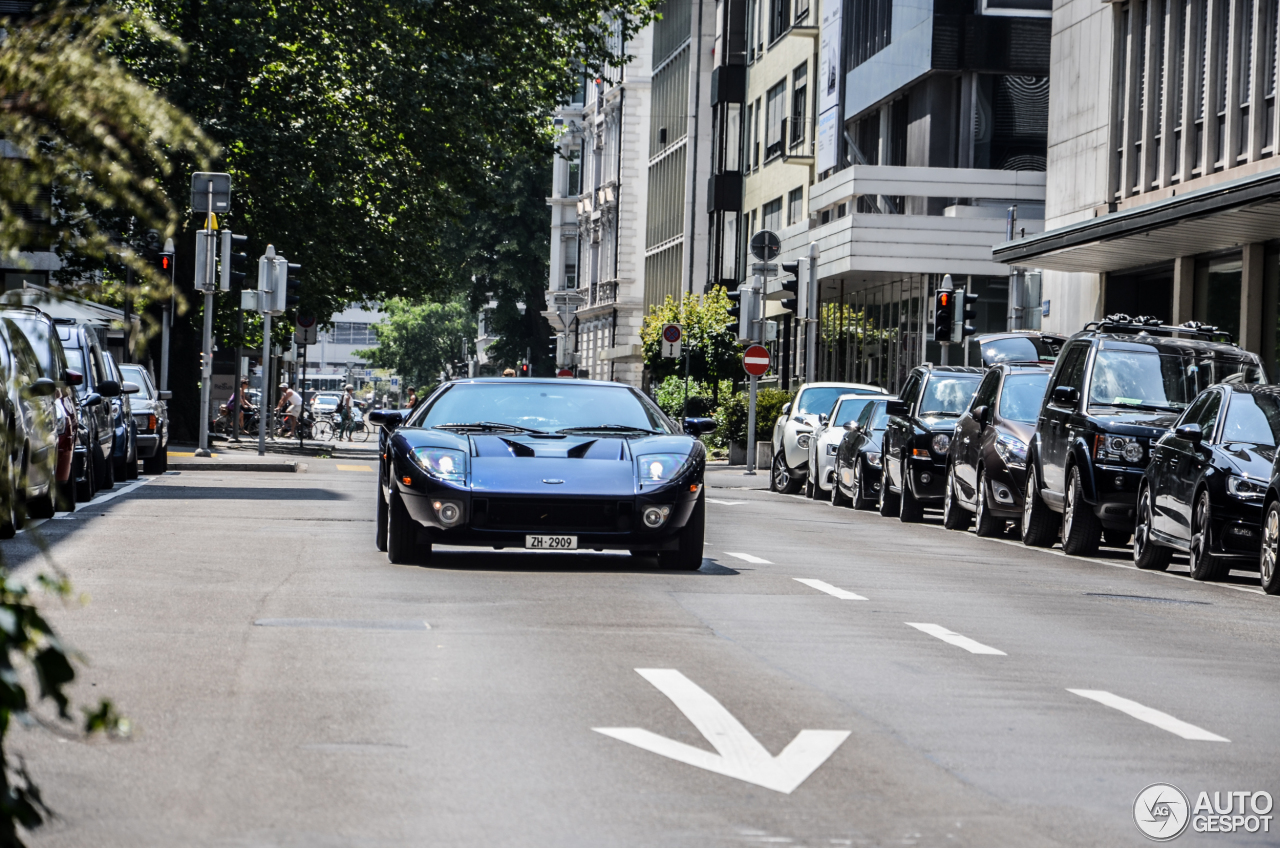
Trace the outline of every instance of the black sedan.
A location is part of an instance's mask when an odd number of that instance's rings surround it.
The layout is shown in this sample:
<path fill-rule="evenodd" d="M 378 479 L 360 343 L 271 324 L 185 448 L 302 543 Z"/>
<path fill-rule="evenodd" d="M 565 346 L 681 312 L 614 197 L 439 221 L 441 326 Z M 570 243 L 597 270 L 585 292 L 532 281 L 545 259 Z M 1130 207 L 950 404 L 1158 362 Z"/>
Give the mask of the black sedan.
<path fill-rule="evenodd" d="M 994 536 L 1004 531 L 1008 521 L 1021 519 L 1026 470 L 1027 447 L 1032 437 L 1051 370 L 1050 366 L 1030 364 L 998 364 L 987 371 L 967 410 L 957 422 L 950 444 L 947 486 L 944 503 L 944 527 L 963 531 L 974 520 L 978 536 Z"/>
<path fill-rule="evenodd" d="M 1200 581 L 1222 578 L 1233 565 L 1251 567 L 1258 562 L 1264 501 L 1268 492 L 1280 423 L 1280 387 L 1237 384 L 1212 386 L 1199 394 L 1168 432 L 1152 446 L 1151 459 L 1139 487 L 1133 558 L 1140 569 L 1166 569 L 1174 549 L 1188 552 L 1192 577 Z"/>
<path fill-rule="evenodd" d="M 556 379 L 467 379 L 444 384 L 410 412 L 375 410 L 367 418 L 387 431 L 379 477 L 377 544 L 395 564 L 428 559 L 434 544 L 537 550 L 622 549 L 637 555 L 656 555 L 664 566 L 695 571 L 701 566 L 705 515 L 703 483 L 705 448 L 695 437 L 715 428 L 711 419 L 686 419 L 687 435 L 650 400 L 629 386 L 615 383 Z"/>
<path fill-rule="evenodd" d="M 856 420 L 844 426 L 846 431 L 838 448 L 834 479 L 833 502 L 838 505 L 847 504 L 856 509 L 868 509 L 876 504 L 881 480 L 881 449 L 884 432 L 889 420 L 887 409 L 888 399 L 873 401 L 865 405 Z"/>

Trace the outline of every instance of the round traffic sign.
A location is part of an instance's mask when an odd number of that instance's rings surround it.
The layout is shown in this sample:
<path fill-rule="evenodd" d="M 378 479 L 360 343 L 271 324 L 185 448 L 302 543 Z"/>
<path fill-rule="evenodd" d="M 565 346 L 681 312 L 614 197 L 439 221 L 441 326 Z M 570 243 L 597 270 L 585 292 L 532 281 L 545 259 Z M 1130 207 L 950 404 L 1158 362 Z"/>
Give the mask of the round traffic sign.
<path fill-rule="evenodd" d="M 750 251 L 757 260 L 763 262 L 770 262 L 780 254 L 780 240 L 776 233 L 768 230 L 760 230 L 750 238 Z"/>
<path fill-rule="evenodd" d="M 672 344 L 680 342 L 682 337 L 682 329 L 680 325 L 676 324 L 666 324 L 663 330 L 663 338 L 665 342 Z"/>
<path fill-rule="evenodd" d="M 751 345 L 743 352 L 743 367 L 748 375 L 758 377 L 768 373 L 771 362 L 768 350 L 763 345 Z"/>
<path fill-rule="evenodd" d="M 304 316 L 300 315 L 295 319 L 295 324 L 298 329 L 308 329 L 316 324 L 317 320 L 314 316 Z"/>
<path fill-rule="evenodd" d="M 573 370 L 566 368 L 560 368 L 557 373 L 557 377 L 565 378 L 566 377 L 573 377 Z"/>

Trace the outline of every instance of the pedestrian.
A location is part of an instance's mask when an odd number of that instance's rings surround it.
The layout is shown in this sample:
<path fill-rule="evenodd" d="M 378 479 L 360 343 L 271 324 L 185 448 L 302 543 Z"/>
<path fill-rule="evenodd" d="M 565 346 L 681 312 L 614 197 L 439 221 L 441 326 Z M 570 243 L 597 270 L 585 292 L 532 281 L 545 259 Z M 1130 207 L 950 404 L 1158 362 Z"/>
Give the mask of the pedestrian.
<path fill-rule="evenodd" d="M 510 377 L 514 378 L 517 374 L 513 368 L 506 368 L 503 372 L 502 377 Z"/>
<path fill-rule="evenodd" d="M 292 437 L 296 435 L 298 422 L 302 411 L 302 399 L 300 395 L 286 384 L 280 384 L 281 396 L 277 411 L 283 410 L 285 414 L 280 434 Z"/>
<path fill-rule="evenodd" d="M 415 387 L 410 386 L 407 390 L 408 397 L 406 401 L 406 409 L 411 410 L 417 405 L 418 400 Z"/>
<path fill-rule="evenodd" d="M 354 408 L 353 385 L 345 385 L 344 395 L 340 398 L 337 411 L 339 415 L 339 425 L 337 439 L 341 441 L 345 433 L 347 441 L 353 441 L 352 434 L 354 427 Z"/>
<path fill-rule="evenodd" d="M 248 395 L 249 381 L 248 377 L 242 377 L 238 391 L 233 396 L 232 405 L 232 410 L 237 414 L 239 429 L 244 431 L 244 413 L 246 408 L 250 406 Z"/>

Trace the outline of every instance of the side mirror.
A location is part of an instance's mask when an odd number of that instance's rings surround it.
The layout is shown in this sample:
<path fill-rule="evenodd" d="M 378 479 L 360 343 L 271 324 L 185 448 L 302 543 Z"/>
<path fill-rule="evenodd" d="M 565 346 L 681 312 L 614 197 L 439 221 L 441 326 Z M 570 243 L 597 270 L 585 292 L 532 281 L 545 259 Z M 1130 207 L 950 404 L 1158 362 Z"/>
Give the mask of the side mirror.
<path fill-rule="evenodd" d="M 40 377 L 33 382 L 26 390 L 28 395 L 34 397 L 46 397 L 55 394 L 57 390 L 57 384 L 49 378 L 45 377 Z"/>
<path fill-rule="evenodd" d="M 714 418 L 685 418 L 683 423 L 685 432 L 689 435 L 695 437 L 713 432 L 717 429 L 718 425 Z"/>
<path fill-rule="evenodd" d="M 366 419 L 368 422 L 382 426 L 390 430 L 395 429 L 404 419 L 404 414 L 398 411 L 384 410 L 373 410 L 367 414 Z"/>
<path fill-rule="evenodd" d="M 83 400 L 81 405 L 87 408 L 100 405 L 103 400 L 103 396 L 101 394 L 94 392 L 95 393 L 89 393 Z"/>
<path fill-rule="evenodd" d="M 790 402 L 784 404 L 781 411 L 783 415 L 787 415 L 790 412 L 792 405 Z"/>
<path fill-rule="evenodd" d="M 886 411 L 889 416 L 905 417 L 909 415 L 910 411 L 910 407 L 908 403 L 902 400 L 894 399 L 886 402 Z"/>
<path fill-rule="evenodd" d="M 170 400 L 172 396 L 172 392 L 168 390 L 162 390 L 157 393 L 159 399 L 165 401 Z"/>
<path fill-rule="evenodd" d="M 971 415 L 979 424 L 984 425 L 989 424 L 989 408 L 985 405 L 979 405 L 971 410 Z"/>
<path fill-rule="evenodd" d="M 137 384 L 126 381 L 121 384 L 121 394 L 134 394 L 138 393 L 142 390 Z"/>
<path fill-rule="evenodd" d="M 117 397 L 122 393 L 120 383 L 106 379 L 98 384 L 98 394 L 105 398 L 112 398 Z"/>
<path fill-rule="evenodd" d="M 1058 386 L 1053 391 L 1051 395 L 1051 402 L 1058 406 L 1073 408 L 1079 403 L 1079 391 L 1075 387 L 1069 386 Z"/>
<path fill-rule="evenodd" d="M 65 382 L 71 386 L 78 386 L 83 384 L 83 374 L 79 372 L 71 370 L 67 370 L 65 373 Z"/>
<path fill-rule="evenodd" d="M 1189 423 L 1177 427 L 1174 432 L 1175 437 L 1192 443 L 1198 445 L 1202 442 L 1203 438 L 1202 428 L 1199 424 Z"/>
<path fill-rule="evenodd" d="M 829 419 L 826 414 L 818 413 L 818 420 L 819 424 L 826 424 Z"/>

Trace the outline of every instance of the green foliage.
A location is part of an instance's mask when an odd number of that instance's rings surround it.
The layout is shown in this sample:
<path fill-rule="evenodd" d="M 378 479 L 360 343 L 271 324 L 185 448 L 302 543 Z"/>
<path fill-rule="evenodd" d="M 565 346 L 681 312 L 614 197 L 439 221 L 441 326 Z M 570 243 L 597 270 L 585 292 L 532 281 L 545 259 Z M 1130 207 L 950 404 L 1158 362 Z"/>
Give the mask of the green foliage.
<path fill-rule="evenodd" d="M 386 319 L 374 326 L 379 345 L 376 349 L 356 352 L 374 367 L 390 369 L 398 373 L 405 384 L 419 387 L 419 394 L 424 394 L 423 387 L 437 385 L 441 372 L 464 360 L 471 350 L 476 331 L 474 319 L 465 301 L 458 297 L 444 304 L 431 301 L 414 303 L 398 298 L 383 303 Z"/>
<path fill-rule="evenodd" d="M 717 394 L 716 387 L 711 384 L 690 380 L 688 384 L 689 417 L 713 417 L 716 409 L 714 400 L 717 396 L 726 397 L 732 393 L 732 383 L 727 380 L 720 381 Z M 683 377 L 673 375 L 668 377 L 656 387 L 655 398 L 660 408 L 675 421 L 684 417 L 685 383 Z"/>
<path fill-rule="evenodd" d="M 715 417 L 720 424 L 717 434 L 722 436 L 727 442 L 745 444 L 747 439 L 749 400 L 747 392 L 740 392 L 729 397 L 723 402 Z M 782 413 L 782 407 L 794 399 L 794 393 L 774 388 L 758 388 L 757 395 L 756 442 L 771 441 L 776 420 Z"/>
<path fill-rule="evenodd" d="M 680 323 L 683 329 L 683 347 L 690 357 L 689 366 L 691 379 L 709 383 L 741 374 L 739 350 L 735 332 L 727 328 L 731 322 L 727 311 L 730 303 L 723 288 L 717 286 L 701 297 L 685 294 L 678 303 L 669 296 L 660 306 L 652 306 L 642 325 L 641 336 L 644 347 L 645 363 L 656 382 L 672 375 L 684 376 L 684 359 L 670 359 L 661 357 L 661 330 L 665 323 Z"/>

